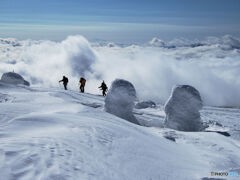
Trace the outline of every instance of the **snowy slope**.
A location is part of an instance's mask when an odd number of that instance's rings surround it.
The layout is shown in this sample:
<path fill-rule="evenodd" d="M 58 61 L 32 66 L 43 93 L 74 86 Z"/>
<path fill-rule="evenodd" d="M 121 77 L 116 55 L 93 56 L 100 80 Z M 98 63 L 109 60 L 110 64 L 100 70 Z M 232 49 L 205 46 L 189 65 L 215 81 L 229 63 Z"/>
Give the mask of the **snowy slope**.
<path fill-rule="evenodd" d="M 225 136 L 212 132 L 180 132 L 162 127 L 164 113 L 160 105 L 155 109 L 134 110 L 135 115 L 141 123 L 149 127 L 135 125 L 115 116 L 105 112 L 103 108 L 104 102 L 103 97 L 89 94 L 80 94 L 74 91 L 67 91 L 51 88 L 34 88 L 19 86 L 17 88 L 13 86 L 0 84 L 0 180 L 19 179 L 39 180 L 52 179 L 56 180 L 79 179 L 122 180 L 126 179 L 133 180 L 137 179 L 141 180 L 178 179 L 199 179 L 210 176 L 211 171 L 240 171 L 240 140 L 239 136 L 240 124 L 239 120 L 240 114 L 240 109 L 225 109 L 206 107 L 201 114 L 203 119 L 208 122 L 218 122 L 227 126 L 224 122 L 229 120 L 235 124 L 228 127 L 221 127 L 229 130 L 230 134 L 234 134 L 234 138 Z"/>

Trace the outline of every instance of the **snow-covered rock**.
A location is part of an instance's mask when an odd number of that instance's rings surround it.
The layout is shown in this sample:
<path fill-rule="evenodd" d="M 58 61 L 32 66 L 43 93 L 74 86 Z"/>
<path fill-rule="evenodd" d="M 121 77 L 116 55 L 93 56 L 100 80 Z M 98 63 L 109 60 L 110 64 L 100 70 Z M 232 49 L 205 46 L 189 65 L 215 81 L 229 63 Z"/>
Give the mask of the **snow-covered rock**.
<path fill-rule="evenodd" d="M 1 82 L 5 82 L 4 83 L 17 85 L 20 84 L 28 86 L 30 86 L 30 83 L 28 81 L 24 80 L 24 78 L 20 75 L 16 73 L 12 72 L 6 72 L 8 73 L 4 73 L 1 78 Z"/>
<path fill-rule="evenodd" d="M 187 85 L 180 85 L 173 88 L 172 93 L 169 99 L 166 103 L 164 109 L 166 114 L 165 121 L 165 126 L 176 130 L 187 131 L 200 131 L 204 128 L 203 127 L 200 116 L 200 112 L 198 111 L 203 107 L 202 102 L 200 94 L 194 87 Z"/>
<path fill-rule="evenodd" d="M 155 108 L 156 106 L 156 104 L 152 101 L 148 100 L 150 101 L 146 101 L 138 102 L 135 106 L 136 109 L 140 109 L 151 108 Z"/>
<path fill-rule="evenodd" d="M 128 81 L 121 79 L 116 79 L 112 84 L 110 89 L 105 99 L 105 108 L 106 112 L 108 112 L 136 124 L 140 124 L 139 123 L 132 113 L 134 106 L 134 102 L 136 99 L 136 91 L 133 85 L 133 84 Z"/>

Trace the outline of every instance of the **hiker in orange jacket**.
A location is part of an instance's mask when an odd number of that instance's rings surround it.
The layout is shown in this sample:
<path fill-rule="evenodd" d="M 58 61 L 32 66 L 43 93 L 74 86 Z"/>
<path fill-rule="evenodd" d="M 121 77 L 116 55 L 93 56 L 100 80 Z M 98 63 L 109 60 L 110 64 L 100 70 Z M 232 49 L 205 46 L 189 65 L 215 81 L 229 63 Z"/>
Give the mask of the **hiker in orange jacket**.
<path fill-rule="evenodd" d="M 82 77 L 81 77 L 79 82 L 80 84 L 80 92 L 84 93 L 84 88 L 86 83 L 86 79 L 85 79 Z"/>

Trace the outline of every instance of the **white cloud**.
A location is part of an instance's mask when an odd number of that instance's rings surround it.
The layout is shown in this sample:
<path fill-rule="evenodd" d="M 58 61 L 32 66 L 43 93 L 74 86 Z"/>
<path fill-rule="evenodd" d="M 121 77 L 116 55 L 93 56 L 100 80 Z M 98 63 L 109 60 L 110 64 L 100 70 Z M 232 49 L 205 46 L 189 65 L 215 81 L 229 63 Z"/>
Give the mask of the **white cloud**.
<path fill-rule="evenodd" d="M 0 39 L 0 73 L 14 70 L 22 75 L 33 84 L 47 86 L 57 87 L 59 79 L 64 75 L 68 76 L 70 81 L 69 87 L 77 90 L 78 79 L 83 75 L 87 78 L 86 91 L 94 93 L 99 93 L 97 89 L 103 79 L 109 84 L 116 78 L 122 78 L 128 80 L 134 84 L 140 99 L 150 99 L 164 103 L 170 94 L 172 87 L 177 84 L 188 84 L 197 88 L 203 97 L 205 104 L 223 106 L 240 106 L 240 45 L 239 40 L 229 36 L 225 36 L 221 38 L 208 38 L 204 41 L 187 41 L 183 39 L 167 42 L 160 43 L 161 47 L 143 45 L 123 47 L 115 45 L 111 46 L 104 45 L 91 47 L 86 39 L 81 36 L 71 36 L 62 42 L 42 41 L 34 41 L 28 40 L 22 41 L 18 41 L 14 39 Z M 161 46 L 163 43 L 167 46 Z"/>

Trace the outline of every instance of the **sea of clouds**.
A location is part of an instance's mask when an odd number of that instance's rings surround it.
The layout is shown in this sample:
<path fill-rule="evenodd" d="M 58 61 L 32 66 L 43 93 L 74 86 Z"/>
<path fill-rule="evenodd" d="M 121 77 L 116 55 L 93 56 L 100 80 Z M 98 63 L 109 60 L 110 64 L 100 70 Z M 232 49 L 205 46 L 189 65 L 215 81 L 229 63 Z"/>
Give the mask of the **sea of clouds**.
<path fill-rule="evenodd" d="M 205 105 L 220 106 L 240 106 L 240 40 L 231 36 L 227 35 L 219 38 L 215 37 L 209 37 L 201 41 L 197 40 L 193 41 L 182 39 L 176 39 L 169 42 L 165 42 L 157 38 L 153 38 L 150 42 L 144 44 L 126 45 L 120 45 L 112 43 L 102 42 L 89 43 L 83 36 L 70 36 L 62 42 L 25 40 L 21 41 L 14 39 L 0 39 L 0 77 L 3 72 L 13 71 L 20 74 L 33 85 L 38 86 L 63 88 L 57 83 L 65 74 L 69 79 L 69 88 L 73 90 L 78 90 L 78 82 L 81 75 L 87 79 L 86 87 L 86 91 L 90 93 L 100 93 L 98 87 L 104 79 L 109 87 L 111 83 L 115 78 L 122 78 L 128 80 L 133 83 L 136 88 L 139 100 L 152 100 L 163 103 L 167 100 L 174 85 L 185 84 L 192 85 L 200 91 Z"/>

